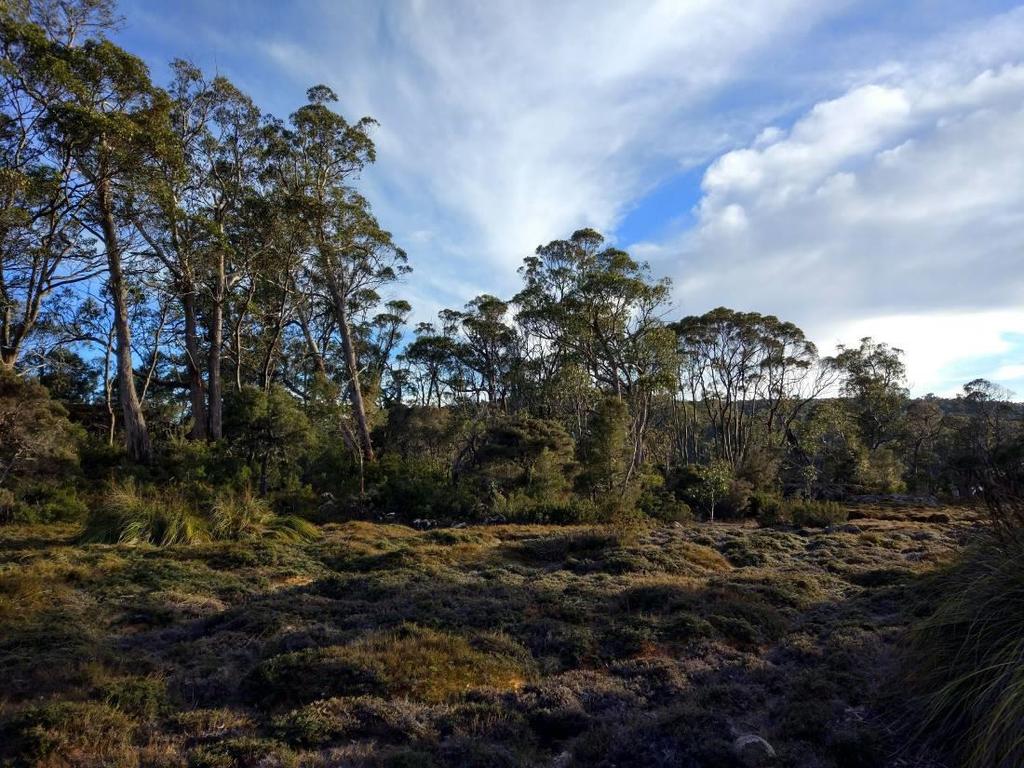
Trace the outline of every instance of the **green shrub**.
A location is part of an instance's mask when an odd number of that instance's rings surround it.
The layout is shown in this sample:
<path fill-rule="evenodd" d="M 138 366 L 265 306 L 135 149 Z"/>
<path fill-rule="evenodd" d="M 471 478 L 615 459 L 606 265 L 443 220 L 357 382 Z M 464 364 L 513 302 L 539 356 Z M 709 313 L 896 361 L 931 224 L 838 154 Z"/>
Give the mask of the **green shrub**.
<path fill-rule="evenodd" d="M 794 499 L 790 500 L 781 500 L 769 497 L 758 500 L 758 520 L 762 526 L 791 525 L 798 527 L 825 527 L 846 522 L 848 513 L 842 505 L 831 501 Z"/>
<path fill-rule="evenodd" d="M 786 504 L 786 512 L 793 524 L 798 527 L 824 527 L 841 523 L 847 521 L 847 510 L 838 503 L 830 501 L 808 500 L 795 500 Z"/>
<path fill-rule="evenodd" d="M 78 446 L 83 434 L 82 429 L 68 421 L 65 407 L 51 398 L 46 388 L 36 381 L 0 368 L 0 483 L 11 484 L 20 479 L 46 477 L 64 477 L 78 466 Z"/>
<path fill-rule="evenodd" d="M 935 612 L 913 629 L 907 661 L 912 689 L 919 693 L 922 715 L 921 733 L 951 749 L 965 768 L 1014 768 L 1024 763 L 1024 630 L 1024 544 L 999 544 L 993 541 L 974 548 L 953 571 L 942 577 L 937 585 L 943 598 Z"/>
<path fill-rule="evenodd" d="M 641 510 L 653 519 L 663 522 L 677 522 L 681 523 L 690 522 L 694 519 L 693 512 L 689 504 L 676 498 L 673 494 L 661 489 L 657 489 L 643 494 L 638 502 Z"/>
<path fill-rule="evenodd" d="M 283 740 L 307 746 L 317 746 L 359 737 L 373 737 L 381 740 L 398 741 L 422 739 L 433 731 L 430 719 L 431 706 L 400 700 L 387 700 L 370 696 L 323 699 L 274 718 L 272 725 Z"/>
<path fill-rule="evenodd" d="M 750 514 L 754 517 L 768 524 L 772 524 L 771 521 L 777 519 L 781 511 L 783 505 L 783 501 L 781 497 L 774 493 L 763 491 L 756 491 L 750 494 L 748 505 Z"/>
<path fill-rule="evenodd" d="M 85 502 L 79 497 L 75 488 L 49 483 L 36 483 L 24 488 L 18 488 L 16 492 L 0 489 L 0 520 L 32 524 L 38 523 L 77 522 L 82 521 L 88 515 L 88 508 Z"/>
<path fill-rule="evenodd" d="M 120 483 L 112 482 L 97 507 L 89 516 L 81 539 L 83 543 L 153 544 L 159 546 L 197 543 L 208 540 L 209 534 L 205 521 L 179 491 L 172 488 L 154 489 L 141 487 L 133 479 Z"/>

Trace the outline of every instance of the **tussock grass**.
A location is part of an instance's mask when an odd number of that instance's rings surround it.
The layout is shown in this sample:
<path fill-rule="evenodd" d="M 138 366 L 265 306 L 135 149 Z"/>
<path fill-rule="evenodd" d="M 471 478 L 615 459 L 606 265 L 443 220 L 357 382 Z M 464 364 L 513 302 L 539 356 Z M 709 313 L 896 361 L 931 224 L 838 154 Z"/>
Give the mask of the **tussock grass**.
<path fill-rule="evenodd" d="M 312 540 L 318 536 L 318 530 L 314 524 L 297 516 L 276 514 L 265 500 L 255 495 L 247 486 L 241 491 L 221 494 L 213 504 L 210 516 L 210 525 L 214 538 L 223 540 L 246 541 L 265 539 L 287 542 Z"/>
<path fill-rule="evenodd" d="M 911 667 L 914 671 L 914 684 L 922 694 L 924 709 L 923 734 L 946 743 L 959 755 L 965 768 L 1018 768 L 1024 764 L 1024 546 L 1019 543 L 1002 544 L 991 540 L 973 550 L 940 584 L 944 596 L 936 611 L 913 631 Z"/>
<path fill-rule="evenodd" d="M 201 544 L 212 540 L 250 542 L 261 540 L 290 543 L 312 540 L 320 534 L 315 525 L 297 516 L 276 514 L 265 500 L 258 497 L 249 489 L 223 492 L 216 498 L 207 514 L 203 514 L 196 503 L 179 491 L 165 487 L 158 490 L 141 486 L 132 480 L 111 483 L 87 521 L 79 543 L 151 544 L 160 547 Z"/>
<path fill-rule="evenodd" d="M 199 543 L 209 539 L 209 531 L 205 521 L 181 495 L 165 488 L 159 492 L 141 487 L 133 479 L 123 482 L 112 482 L 97 508 L 90 514 L 80 540 L 84 543 L 150 544 L 158 546 Z"/>
<path fill-rule="evenodd" d="M 19 754 L 32 760 L 29 764 L 43 766 L 61 766 L 68 765 L 133 767 L 138 765 L 138 759 L 131 749 L 136 724 L 134 720 L 113 707 L 93 702 L 56 701 L 34 706 L 24 710 L 6 724 L 0 737 L 17 747 Z"/>

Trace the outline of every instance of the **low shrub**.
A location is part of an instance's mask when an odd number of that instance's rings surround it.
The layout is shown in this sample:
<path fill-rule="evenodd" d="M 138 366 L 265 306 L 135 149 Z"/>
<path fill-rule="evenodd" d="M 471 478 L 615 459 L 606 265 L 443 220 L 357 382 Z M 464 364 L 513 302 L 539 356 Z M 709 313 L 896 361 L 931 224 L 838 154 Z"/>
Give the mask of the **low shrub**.
<path fill-rule="evenodd" d="M 778 494 L 762 491 L 756 491 L 750 495 L 748 503 L 748 508 L 751 515 L 766 524 L 773 524 L 773 521 L 777 521 L 783 506 L 783 500 Z"/>
<path fill-rule="evenodd" d="M 100 685 L 97 691 L 106 704 L 124 713 L 137 718 L 142 721 L 152 721 L 165 712 L 169 707 L 166 685 L 163 679 L 155 677 L 134 677 L 129 676 L 114 678 Z"/>
<path fill-rule="evenodd" d="M 422 739 L 433 732 L 429 706 L 405 701 L 391 701 L 369 696 L 322 699 L 273 719 L 273 728 L 289 743 L 296 743 L 308 746 L 317 746 L 359 737 L 373 737 L 381 740 L 398 742 Z"/>
<path fill-rule="evenodd" d="M 40 483 L 18 488 L 16 492 L 0 488 L 0 521 L 33 524 L 63 522 L 78 522 L 86 518 L 88 511 L 87 505 L 78 495 L 74 487 L 44 483 Z"/>
<path fill-rule="evenodd" d="M 786 512 L 795 526 L 800 527 L 824 527 L 845 522 L 847 518 L 847 510 L 836 502 L 813 500 L 799 500 L 787 503 Z"/>
<path fill-rule="evenodd" d="M 922 715 L 921 732 L 951 750 L 965 768 L 1010 768 L 1024 764 L 1024 633 L 1024 544 L 1001 544 L 992 540 L 975 548 L 937 584 L 943 598 L 934 613 L 912 630 L 907 661 L 912 689 L 919 693 Z"/>
<path fill-rule="evenodd" d="M 757 515 L 759 523 L 763 526 L 792 525 L 798 527 L 825 527 L 846 522 L 848 513 L 844 507 L 836 502 L 829 501 L 796 499 L 788 500 L 781 500 L 774 497 L 768 497 L 757 500 Z"/>

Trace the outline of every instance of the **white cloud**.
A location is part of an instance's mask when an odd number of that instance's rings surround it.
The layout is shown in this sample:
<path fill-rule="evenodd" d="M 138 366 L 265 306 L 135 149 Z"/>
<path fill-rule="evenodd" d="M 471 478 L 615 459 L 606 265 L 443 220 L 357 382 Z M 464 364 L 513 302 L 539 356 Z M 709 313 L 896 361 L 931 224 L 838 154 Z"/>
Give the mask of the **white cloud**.
<path fill-rule="evenodd" d="M 845 93 L 812 106 L 788 130 L 766 129 L 749 145 L 721 155 L 705 172 L 695 228 L 672 243 L 644 245 L 638 250 L 677 279 L 677 297 L 686 311 L 697 312 L 721 304 L 775 313 L 800 324 L 823 345 L 870 335 L 904 346 L 915 391 L 949 391 L 959 385 L 948 378 L 965 369 L 956 363 L 1005 350 L 1007 334 L 1024 330 L 1024 89 L 1024 13 L 1018 12 L 990 22 L 988 36 L 973 30 L 940 46 L 934 43 L 908 57 L 908 64 L 887 66 L 878 81 L 854 83 Z M 1016 49 L 1000 51 L 1007 59 L 993 61 L 989 43 L 1009 40 L 1007 28 L 1017 30 Z"/>
<path fill-rule="evenodd" d="M 1024 365 L 1000 363 L 1001 359 L 1024 352 L 1008 335 L 1007 329 L 1024 329 L 1024 309 L 971 312 L 902 314 L 859 319 L 835 324 L 823 329 L 821 339 L 824 352 L 832 352 L 836 343 L 856 344 L 859 339 L 868 336 L 885 341 L 893 346 L 904 350 L 911 388 L 919 394 L 955 395 L 969 379 L 983 377 L 1014 389 L 1018 380 L 1024 380 Z"/>

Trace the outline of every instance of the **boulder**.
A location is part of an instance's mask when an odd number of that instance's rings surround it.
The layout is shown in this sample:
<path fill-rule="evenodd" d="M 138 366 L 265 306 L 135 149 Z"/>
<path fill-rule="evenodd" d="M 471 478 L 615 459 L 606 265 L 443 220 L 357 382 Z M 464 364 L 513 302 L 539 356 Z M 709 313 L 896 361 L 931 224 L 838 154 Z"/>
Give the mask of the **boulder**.
<path fill-rule="evenodd" d="M 737 737 L 734 741 L 732 747 L 734 753 L 741 765 L 747 768 L 758 768 L 769 765 L 775 758 L 776 754 L 774 748 L 764 739 L 754 734 L 747 734 Z"/>

